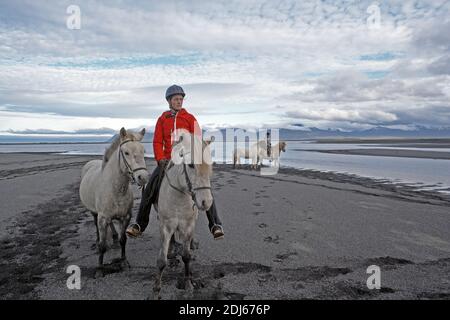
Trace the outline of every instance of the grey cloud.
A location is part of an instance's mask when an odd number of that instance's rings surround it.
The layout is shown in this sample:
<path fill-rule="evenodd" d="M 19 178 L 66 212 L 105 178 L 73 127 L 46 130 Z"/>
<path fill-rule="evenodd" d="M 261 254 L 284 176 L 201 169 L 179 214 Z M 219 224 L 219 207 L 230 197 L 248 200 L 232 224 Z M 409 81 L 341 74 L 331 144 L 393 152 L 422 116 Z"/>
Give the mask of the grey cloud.
<path fill-rule="evenodd" d="M 398 119 L 394 124 L 404 124 L 411 125 L 409 124 L 428 126 L 441 126 L 448 127 L 450 123 L 450 105 L 448 102 L 447 105 L 432 105 L 421 107 L 414 107 L 416 108 L 407 107 L 402 110 L 398 110 L 394 111 Z"/>
<path fill-rule="evenodd" d="M 417 26 L 413 35 L 413 40 L 412 42 L 415 50 L 422 53 L 426 53 L 447 52 L 450 50 L 450 32 L 447 31 L 450 30 L 450 22 L 448 19 L 448 11 L 442 11 L 441 13 L 442 17 L 438 17 L 426 21 Z"/>
<path fill-rule="evenodd" d="M 428 70 L 431 74 L 438 75 L 450 75 L 450 53 L 449 55 L 448 53 L 434 61 L 428 65 Z"/>
<path fill-rule="evenodd" d="M 391 123 L 397 119 L 395 114 L 383 111 L 375 110 L 358 110 L 351 108 L 343 108 L 337 109 L 326 108 L 314 110 L 306 109 L 295 111 L 289 111 L 285 113 L 286 117 L 302 120 L 306 119 L 310 120 L 329 121 L 339 122 L 341 121 L 354 123 L 371 124 L 380 124 Z"/>

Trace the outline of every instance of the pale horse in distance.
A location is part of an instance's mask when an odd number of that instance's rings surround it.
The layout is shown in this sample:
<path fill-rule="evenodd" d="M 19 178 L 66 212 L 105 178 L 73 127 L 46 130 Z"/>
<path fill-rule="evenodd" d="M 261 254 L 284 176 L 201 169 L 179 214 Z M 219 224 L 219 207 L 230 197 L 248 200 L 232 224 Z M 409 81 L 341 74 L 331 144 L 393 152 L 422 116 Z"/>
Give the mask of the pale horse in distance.
<path fill-rule="evenodd" d="M 190 133 L 183 129 L 178 129 L 176 136 L 180 138 L 173 144 L 172 157 L 165 171 L 164 177 L 161 183 L 158 200 L 155 208 L 158 214 L 159 225 L 161 240 L 161 245 L 157 261 L 157 273 L 153 290 L 155 299 L 160 299 L 162 273 L 167 264 L 167 257 L 171 240 L 173 234 L 182 244 L 182 258 L 185 268 L 184 280 L 185 288 L 190 293 L 193 288 L 190 264 L 191 258 L 191 243 L 194 236 L 198 210 L 206 211 L 211 207 L 213 200 L 210 181 L 212 174 L 212 164 L 210 144 L 213 140 L 203 141 L 201 137 Z"/>
<path fill-rule="evenodd" d="M 258 141 L 256 149 L 257 149 L 257 158 L 256 167 L 261 166 L 263 161 L 261 160 L 266 159 L 270 160 L 271 164 L 271 166 L 279 167 L 279 161 L 281 154 L 281 152 L 286 152 L 286 148 L 287 144 L 285 141 L 281 141 L 276 144 L 271 146 L 270 152 L 270 156 L 268 155 L 267 148 L 267 142 L 263 140 L 262 141 Z"/>
<path fill-rule="evenodd" d="M 141 142 L 145 133 L 145 128 L 136 133 L 121 128 L 120 133 L 106 150 L 102 160 L 90 160 L 82 169 L 82 175 L 79 193 L 82 203 L 93 214 L 97 233 L 97 243 L 99 254 L 98 266 L 96 276 L 103 276 L 104 266 L 103 261 L 104 255 L 107 250 L 107 227 L 114 229 L 112 221 L 119 220 L 120 229 L 121 263 L 123 267 L 129 267 L 125 249 L 127 238 L 125 232 L 131 218 L 133 203 L 133 195 L 129 182 L 134 181 L 140 186 L 144 186 L 147 182 L 149 177 L 144 158 L 144 148 Z"/>
<path fill-rule="evenodd" d="M 275 145 L 271 146 L 271 153 L 269 157 L 267 150 L 267 143 L 265 140 L 261 140 L 247 148 L 236 148 L 233 152 L 233 167 L 235 168 L 241 164 L 241 158 L 247 159 L 251 159 L 251 168 L 256 169 L 262 165 L 262 159 L 269 159 L 272 166 L 279 166 L 279 160 L 281 152 L 285 152 L 287 144 L 285 141 L 281 141 Z"/>

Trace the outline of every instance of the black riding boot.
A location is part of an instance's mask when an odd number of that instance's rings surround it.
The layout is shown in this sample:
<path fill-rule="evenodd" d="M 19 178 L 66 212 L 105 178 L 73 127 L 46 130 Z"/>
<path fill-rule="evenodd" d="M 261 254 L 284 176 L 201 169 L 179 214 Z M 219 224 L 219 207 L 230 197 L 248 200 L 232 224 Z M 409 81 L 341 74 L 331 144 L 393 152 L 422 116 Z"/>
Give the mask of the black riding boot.
<path fill-rule="evenodd" d="M 136 218 L 136 222 L 140 228 L 140 232 L 143 232 L 146 228 L 148 226 L 150 213 L 152 204 L 155 202 L 159 193 L 160 168 L 158 165 L 154 170 L 149 181 L 146 185 L 143 191 L 140 205 L 137 217 Z"/>
<path fill-rule="evenodd" d="M 213 235 L 215 239 L 218 239 L 223 238 L 224 234 L 222 224 L 218 215 L 217 209 L 216 208 L 214 198 L 211 206 L 210 209 L 206 211 L 206 213 L 209 223 L 209 229 L 210 231 Z"/>

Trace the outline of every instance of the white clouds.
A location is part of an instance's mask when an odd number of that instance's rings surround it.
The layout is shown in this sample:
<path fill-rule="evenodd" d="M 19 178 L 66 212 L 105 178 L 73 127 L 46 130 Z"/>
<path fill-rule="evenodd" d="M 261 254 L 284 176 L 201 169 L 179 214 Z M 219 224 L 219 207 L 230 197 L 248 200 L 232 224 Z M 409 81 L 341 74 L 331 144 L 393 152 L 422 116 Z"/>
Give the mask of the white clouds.
<path fill-rule="evenodd" d="M 0 105 L 8 105 L 8 111 L 44 114 L 49 113 L 69 118 L 61 122 L 70 125 L 69 117 L 83 117 L 137 121 L 154 118 L 167 107 L 163 97 L 165 87 L 174 83 L 182 84 L 188 92 L 186 104 L 204 124 L 248 124 L 253 126 L 284 121 L 287 113 L 295 117 L 295 121 L 320 126 L 353 123 L 359 125 L 402 123 L 408 119 L 416 124 L 424 122 L 408 114 L 412 108 L 426 109 L 434 119 L 442 118 L 442 108 L 448 107 L 449 66 L 448 55 L 450 40 L 446 31 L 449 25 L 449 1 L 380 1 L 382 18 L 379 30 L 369 30 L 366 25 L 367 8 L 373 1 L 225 1 L 150 1 L 146 2 L 122 1 L 95 2 L 79 1 L 82 14 L 82 30 L 67 30 L 65 23 L 67 2 L 54 3 L 27 1 L 6 3 L 0 13 Z M 283 113 L 276 109 L 277 105 L 285 106 Z M 4 121 L 0 126 L 0 131 L 8 128 Z M 20 127 L 33 124 L 24 120 Z M 360 59 L 373 54 L 374 59 Z M 87 123 L 78 121 L 79 129 Z"/>
<path fill-rule="evenodd" d="M 0 110 L 0 122 L 2 125 L 1 131 L 7 131 L 11 130 L 20 131 L 46 129 L 50 128 L 53 130 L 68 132 L 75 132 L 81 128 L 86 129 L 111 128 L 119 130 L 123 125 L 127 128 L 137 128 L 144 127 L 153 129 L 156 122 L 156 118 L 138 119 L 127 119 L 100 117 L 71 117 L 42 113 L 14 112 L 4 111 Z"/>

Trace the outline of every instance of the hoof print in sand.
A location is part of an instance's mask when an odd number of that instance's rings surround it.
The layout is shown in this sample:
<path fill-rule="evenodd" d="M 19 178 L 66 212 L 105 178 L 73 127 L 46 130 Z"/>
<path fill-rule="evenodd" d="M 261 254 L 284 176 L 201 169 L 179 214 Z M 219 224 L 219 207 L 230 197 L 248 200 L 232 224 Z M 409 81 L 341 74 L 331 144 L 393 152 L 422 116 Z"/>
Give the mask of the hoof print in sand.
<path fill-rule="evenodd" d="M 281 262 L 287 259 L 292 256 L 297 256 L 297 252 L 289 252 L 282 254 L 278 254 L 276 255 L 276 259 L 273 260 L 276 262 Z"/>
<path fill-rule="evenodd" d="M 270 236 L 264 238 L 264 241 L 267 242 L 277 244 L 279 244 L 279 242 L 281 238 L 278 235 L 274 237 Z"/>
<path fill-rule="evenodd" d="M 261 275 L 257 280 L 260 284 L 265 283 L 271 281 L 277 281 L 277 278 L 272 274 L 270 273 L 266 273 L 268 274 Z"/>

